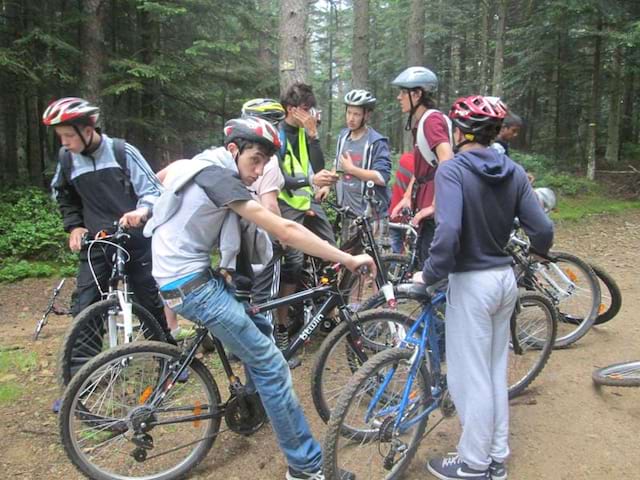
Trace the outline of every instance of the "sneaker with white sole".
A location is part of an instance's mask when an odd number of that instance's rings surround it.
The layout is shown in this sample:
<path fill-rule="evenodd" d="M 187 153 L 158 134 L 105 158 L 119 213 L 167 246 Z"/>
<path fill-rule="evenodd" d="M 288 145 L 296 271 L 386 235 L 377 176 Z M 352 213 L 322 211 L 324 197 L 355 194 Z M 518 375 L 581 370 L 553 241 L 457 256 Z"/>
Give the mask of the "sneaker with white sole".
<path fill-rule="evenodd" d="M 442 480 L 490 480 L 489 470 L 481 471 L 470 468 L 458 455 L 453 455 L 444 457 L 433 459 L 428 462 L 427 467 L 430 473 Z"/>
<path fill-rule="evenodd" d="M 322 469 L 318 470 L 314 472 L 306 472 L 298 471 L 289 466 L 286 476 L 286 480 L 325 480 L 325 476 Z M 356 476 L 352 473 L 339 469 L 339 480 L 355 480 Z"/>
<path fill-rule="evenodd" d="M 489 467 L 490 479 L 493 480 L 507 480 L 507 470 L 504 462 L 498 462 L 493 459 Z"/>

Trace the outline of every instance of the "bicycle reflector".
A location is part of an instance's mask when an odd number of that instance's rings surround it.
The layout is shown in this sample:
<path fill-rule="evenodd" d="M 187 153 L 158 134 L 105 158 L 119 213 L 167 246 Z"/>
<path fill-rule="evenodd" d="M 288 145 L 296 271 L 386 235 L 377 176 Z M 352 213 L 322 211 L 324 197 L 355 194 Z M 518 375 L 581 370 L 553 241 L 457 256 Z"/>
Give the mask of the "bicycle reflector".
<path fill-rule="evenodd" d="M 566 268 L 565 271 L 565 272 L 567 276 L 571 281 L 575 283 L 577 279 L 577 276 L 575 272 L 570 268 Z"/>
<path fill-rule="evenodd" d="M 151 395 L 153 391 L 152 387 L 148 385 L 142 393 L 139 398 L 139 403 L 140 405 L 144 405 Z"/>
<path fill-rule="evenodd" d="M 202 406 L 201 402 L 196 400 L 194 404 L 193 413 L 194 416 L 198 416 L 202 414 Z M 200 425 L 201 419 L 197 419 L 193 421 L 193 426 L 195 427 L 199 427 Z"/>

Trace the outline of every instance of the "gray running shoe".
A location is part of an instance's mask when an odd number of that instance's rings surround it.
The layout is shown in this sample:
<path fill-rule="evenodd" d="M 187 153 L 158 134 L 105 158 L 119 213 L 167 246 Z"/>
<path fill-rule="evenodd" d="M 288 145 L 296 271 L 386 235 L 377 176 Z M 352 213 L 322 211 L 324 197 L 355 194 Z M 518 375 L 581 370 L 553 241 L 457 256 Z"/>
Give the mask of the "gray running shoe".
<path fill-rule="evenodd" d="M 427 465 L 428 471 L 441 480 L 490 480 L 489 470 L 481 471 L 470 468 L 458 455 L 453 455 L 430 460 Z"/>
<path fill-rule="evenodd" d="M 491 480 L 507 480 L 507 470 L 504 462 L 498 462 L 493 459 L 489 467 L 489 471 Z"/>

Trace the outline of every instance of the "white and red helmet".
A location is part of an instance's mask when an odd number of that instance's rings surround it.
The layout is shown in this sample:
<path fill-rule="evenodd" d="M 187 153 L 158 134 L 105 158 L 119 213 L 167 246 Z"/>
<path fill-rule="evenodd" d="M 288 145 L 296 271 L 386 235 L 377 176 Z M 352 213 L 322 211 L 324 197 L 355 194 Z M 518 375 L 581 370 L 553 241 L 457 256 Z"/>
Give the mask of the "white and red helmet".
<path fill-rule="evenodd" d="M 240 118 L 229 120 L 225 125 L 224 129 L 225 145 L 240 139 L 245 140 L 249 142 L 261 144 L 276 151 L 280 149 L 281 144 L 278 132 L 274 126 L 267 121 L 260 118 L 251 117 Z"/>
<path fill-rule="evenodd" d="M 66 97 L 53 101 L 47 108 L 42 117 L 43 124 L 47 126 L 82 124 L 96 126 L 99 116 L 99 108 L 88 101 L 84 99 L 76 97 Z"/>

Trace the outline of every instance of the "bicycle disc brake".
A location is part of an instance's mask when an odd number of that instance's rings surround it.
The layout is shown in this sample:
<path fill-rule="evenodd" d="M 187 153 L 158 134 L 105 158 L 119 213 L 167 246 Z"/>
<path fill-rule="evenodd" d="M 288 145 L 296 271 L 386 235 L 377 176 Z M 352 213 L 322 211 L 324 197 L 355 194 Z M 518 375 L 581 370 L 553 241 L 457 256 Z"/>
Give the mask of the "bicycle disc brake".
<path fill-rule="evenodd" d="M 229 429 L 237 433 L 247 436 L 251 435 L 260 429 L 264 424 L 266 420 L 266 414 L 261 401 L 257 393 L 247 394 L 241 394 L 232 396 L 228 402 L 225 411 L 225 422 Z"/>

